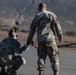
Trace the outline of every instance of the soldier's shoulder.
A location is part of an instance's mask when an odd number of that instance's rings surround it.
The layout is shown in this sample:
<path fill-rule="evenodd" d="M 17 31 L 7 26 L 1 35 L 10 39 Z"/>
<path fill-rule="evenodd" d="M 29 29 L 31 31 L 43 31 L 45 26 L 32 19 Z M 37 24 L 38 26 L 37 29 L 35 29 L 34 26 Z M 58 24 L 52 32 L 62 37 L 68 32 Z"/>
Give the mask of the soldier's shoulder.
<path fill-rule="evenodd" d="M 38 16 L 38 17 L 43 14 L 43 12 L 39 12 L 39 14 L 38 12 L 36 16 Z"/>
<path fill-rule="evenodd" d="M 51 12 L 49 11 L 44 11 L 47 13 L 51 14 Z"/>
<path fill-rule="evenodd" d="M 50 11 L 45 11 L 45 13 L 50 15 L 54 17 L 56 17 L 55 13 L 54 13 Z"/>
<path fill-rule="evenodd" d="M 0 43 L 0 45 L 4 43 L 4 45 L 6 41 L 7 43 L 7 38 L 3 39 Z"/>
<path fill-rule="evenodd" d="M 7 45 L 5 44 L 10 45 L 14 43 L 14 42 L 18 42 L 16 41 L 11 37 L 8 37 L 4 39 L 0 42 L 0 45 Z"/>
<path fill-rule="evenodd" d="M 56 14 L 53 12 L 51 12 L 51 15 L 55 18 L 57 18 Z"/>
<path fill-rule="evenodd" d="M 7 51 L 9 49 L 9 45 L 11 47 L 12 40 L 11 42 L 7 39 L 9 38 L 6 38 L 2 40 L 0 44 L 0 50 L 5 48 Z"/>

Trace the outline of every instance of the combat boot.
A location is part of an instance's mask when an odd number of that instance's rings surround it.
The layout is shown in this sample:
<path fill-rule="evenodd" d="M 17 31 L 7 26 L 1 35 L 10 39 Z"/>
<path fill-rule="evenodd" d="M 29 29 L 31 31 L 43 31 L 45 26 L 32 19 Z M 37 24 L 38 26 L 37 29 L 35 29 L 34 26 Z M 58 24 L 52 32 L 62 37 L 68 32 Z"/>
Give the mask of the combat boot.
<path fill-rule="evenodd" d="M 11 75 L 16 75 L 16 71 L 15 68 L 11 67 L 7 69 L 7 72 Z"/>
<path fill-rule="evenodd" d="M 44 75 L 44 71 L 39 71 L 39 75 Z"/>
<path fill-rule="evenodd" d="M 54 71 L 54 75 L 60 75 L 59 71 Z"/>

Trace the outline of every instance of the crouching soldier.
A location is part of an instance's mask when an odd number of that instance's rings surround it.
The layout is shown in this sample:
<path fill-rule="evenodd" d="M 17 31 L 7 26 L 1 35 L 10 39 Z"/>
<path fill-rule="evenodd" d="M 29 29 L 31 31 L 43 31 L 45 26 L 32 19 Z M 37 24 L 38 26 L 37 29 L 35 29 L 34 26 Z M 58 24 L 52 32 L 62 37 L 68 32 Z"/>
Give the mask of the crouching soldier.
<path fill-rule="evenodd" d="M 21 53 L 27 49 L 27 46 L 24 46 L 20 48 L 20 44 L 17 40 L 17 33 L 15 29 L 13 29 L 9 31 L 8 35 L 9 35 L 6 39 L 2 40 L 2 42 L 0 44 L 0 60 L 1 72 L 4 72 L 5 70 L 5 66 L 8 66 L 7 71 L 10 75 L 16 75 L 16 70 L 18 70 L 23 64 L 24 66 L 26 62 L 24 58 L 19 55 L 16 56 L 15 53 L 21 54 L 19 53 Z"/>

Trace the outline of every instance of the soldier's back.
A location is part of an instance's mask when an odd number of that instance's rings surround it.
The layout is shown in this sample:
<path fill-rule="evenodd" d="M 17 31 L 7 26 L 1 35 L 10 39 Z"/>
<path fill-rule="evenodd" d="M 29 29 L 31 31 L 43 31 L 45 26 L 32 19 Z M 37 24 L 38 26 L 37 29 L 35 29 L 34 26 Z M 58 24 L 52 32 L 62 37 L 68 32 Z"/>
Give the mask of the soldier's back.
<path fill-rule="evenodd" d="M 53 32 L 51 28 L 52 18 L 52 13 L 48 11 L 45 10 L 43 11 L 38 14 L 40 18 L 38 27 L 37 31 L 38 37 L 38 41 L 45 41 L 52 40 L 53 37 L 54 39 L 53 34 Z"/>
<path fill-rule="evenodd" d="M 3 40 L 2 41 L 0 44 L 0 55 L 1 57 L 5 55 L 11 54 L 12 53 L 13 45 L 13 39 L 10 37 L 7 38 Z"/>

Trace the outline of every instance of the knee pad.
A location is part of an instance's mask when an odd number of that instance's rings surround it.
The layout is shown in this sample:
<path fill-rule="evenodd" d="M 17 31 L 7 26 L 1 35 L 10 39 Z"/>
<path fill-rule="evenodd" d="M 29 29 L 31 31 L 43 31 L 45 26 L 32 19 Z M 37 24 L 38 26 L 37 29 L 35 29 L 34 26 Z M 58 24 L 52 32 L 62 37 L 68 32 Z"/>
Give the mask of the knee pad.
<path fill-rule="evenodd" d="M 59 62 L 56 62 L 55 64 L 55 68 L 58 72 L 59 70 Z"/>
<path fill-rule="evenodd" d="M 53 64 L 52 63 L 52 67 L 53 71 L 59 71 L 59 63 L 55 62 L 57 63 Z"/>
<path fill-rule="evenodd" d="M 23 63 L 24 66 L 26 64 L 26 60 L 22 57 Z"/>
<path fill-rule="evenodd" d="M 38 62 L 38 70 L 44 70 L 44 64 L 45 66 L 44 61 L 43 59 L 39 59 Z"/>

